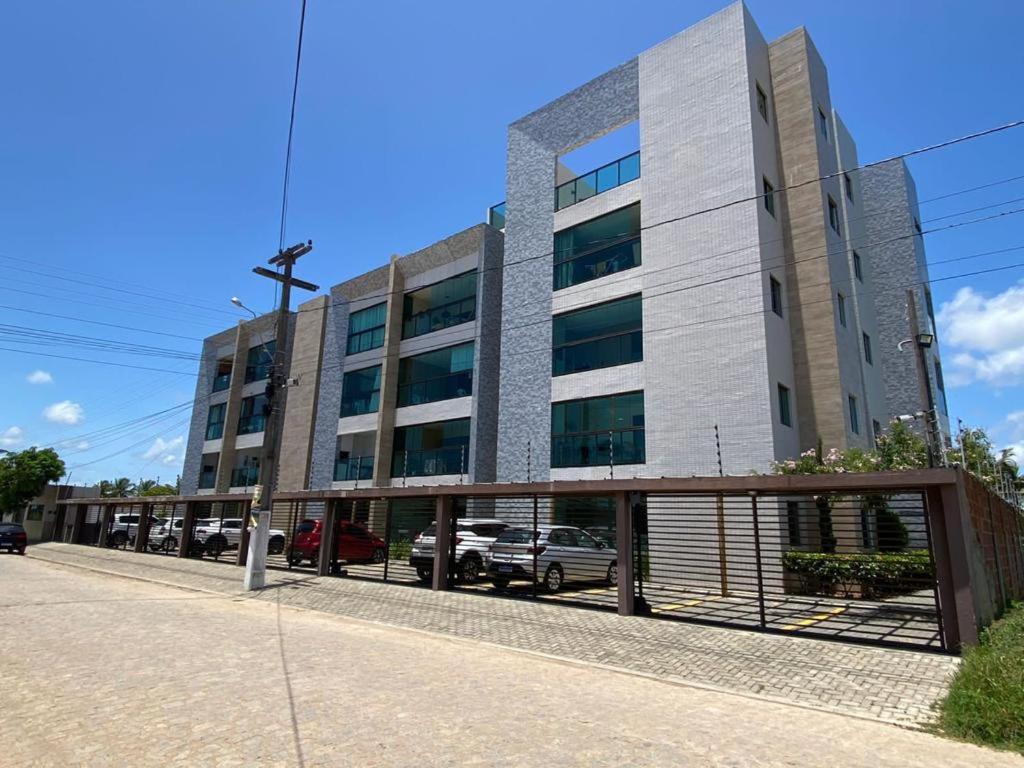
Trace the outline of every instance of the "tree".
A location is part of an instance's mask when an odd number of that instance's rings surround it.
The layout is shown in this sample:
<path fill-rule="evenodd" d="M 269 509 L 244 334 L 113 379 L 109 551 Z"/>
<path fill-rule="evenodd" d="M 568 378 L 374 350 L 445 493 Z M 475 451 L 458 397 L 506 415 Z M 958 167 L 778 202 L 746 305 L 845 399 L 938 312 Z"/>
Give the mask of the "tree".
<path fill-rule="evenodd" d="M 65 474 L 65 465 L 56 452 L 49 448 L 40 450 L 34 447 L 17 453 L 9 453 L 0 459 L 0 513 L 7 513 L 20 510 L 32 499 L 40 494 L 48 483 L 58 481 Z"/>
<path fill-rule="evenodd" d="M 151 479 L 145 479 L 147 480 L 142 480 L 136 485 L 134 490 L 135 494 L 140 496 L 155 495 L 159 495 L 150 493 L 151 489 L 157 486 L 157 482 Z"/>
<path fill-rule="evenodd" d="M 100 486 L 100 492 L 102 497 L 114 497 L 119 498 L 131 496 L 135 489 L 134 485 L 126 476 L 112 481 L 101 481 Z"/>
<path fill-rule="evenodd" d="M 170 485 L 158 485 L 154 483 L 137 493 L 140 496 L 146 497 L 155 496 L 172 496 L 177 495 L 177 491 L 175 487 Z M 148 481 L 147 482 L 152 483 L 152 481 Z"/>

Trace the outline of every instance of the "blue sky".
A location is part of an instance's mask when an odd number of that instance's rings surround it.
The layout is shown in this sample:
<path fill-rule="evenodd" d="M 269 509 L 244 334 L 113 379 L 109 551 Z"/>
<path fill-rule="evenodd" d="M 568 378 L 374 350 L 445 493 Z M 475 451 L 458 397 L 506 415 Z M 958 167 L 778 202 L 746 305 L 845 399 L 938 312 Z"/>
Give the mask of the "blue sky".
<path fill-rule="evenodd" d="M 7 6 L 0 41 L 5 119 L 0 124 L 0 323 L 133 343 L 156 356 L 12 341 L 7 327 L 0 346 L 161 369 L 150 371 L 0 351 L 0 448 L 60 442 L 75 483 L 116 475 L 172 478 L 180 470 L 186 413 L 172 412 L 110 432 L 100 431 L 191 400 L 198 340 L 239 318 L 227 300 L 235 293 L 260 310 L 273 305 L 272 287 L 248 271 L 275 252 L 299 0 L 216 0 L 56 2 L 39 0 Z M 301 276 L 327 287 L 482 220 L 486 207 L 503 199 L 506 124 L 724 6 L 725 2 L 664 2 L 364 3 L 309 1 L 286 241 L 315 240 L 315 250 L 301 262 Z M 841 7 L 833 3 L 752 1 L 747 4 L 768 40 L 805 25 L 828 65 L 833 98 L 867 162 L 1023 117 L 1021 99 L 1023 5 L 1016 2 L 866 2 Z M 1024 267 L 936 282 L 951 416 L 991 429 L 999 444 L 1024 443 Z M 1024 175 L 1024 128 L 912 160 L 921 200 Z M 927 236 L 933 279 L 1024 262 L 1024 250 L 948 262 L 980 252 L 1024 246 L 1024 214 Z M 923 221 L 984 207 L 984 211 L 943 218 L 936 225 L 1024 207 L 1024 178 L 923 205 Z M 41 312 L 121 326 L 109 327 L 32 313 Z"/>

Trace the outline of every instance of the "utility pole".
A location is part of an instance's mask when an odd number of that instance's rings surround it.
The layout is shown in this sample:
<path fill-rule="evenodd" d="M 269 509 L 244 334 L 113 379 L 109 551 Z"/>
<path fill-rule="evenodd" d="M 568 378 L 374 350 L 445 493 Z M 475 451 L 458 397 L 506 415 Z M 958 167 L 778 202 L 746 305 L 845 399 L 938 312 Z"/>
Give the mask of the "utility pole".
<path fill-rule="evenodd" d="M 257 274 L 282 283 L 280 302 L 277 314 L 274 358 L 265 390 L 266 399 L 264 432 L 259 464 L 258 482 L 253 495 L 244 585 L 245 590 L 261 589 L 265 584 L 266 561 L 276 468 L 278 434 L 282 410 L 276 403 L 279 392 L 287 385 L 284 377 L 287 357 L 287 337 L 291 286 L 314 292 L 320 290 L 318 286 L 293 277 L 292 272 L 296 260 L 312 250 L 312 240 L 280 251 L 267 263 L 283 269 L 282 274 L 259 266 L 252 270 Z"/>
<path fill-rule="evenodd" d="M 908 318 L 910 327 L 911 340 L 915 349 L 919 382 L 927 407 L 925 414 L 925 427 L 929 461 L 929 466 L 934 467 L 942 463 L 942 442 L 938 427 L 938 418 L 929 375 L 925 350 L 932 342 L 931 334 L 924 334 L 920 331 L 914 289 L 907 289 Z M 923 342 L 923 337 L 928 337 L 927 344 Z"/>

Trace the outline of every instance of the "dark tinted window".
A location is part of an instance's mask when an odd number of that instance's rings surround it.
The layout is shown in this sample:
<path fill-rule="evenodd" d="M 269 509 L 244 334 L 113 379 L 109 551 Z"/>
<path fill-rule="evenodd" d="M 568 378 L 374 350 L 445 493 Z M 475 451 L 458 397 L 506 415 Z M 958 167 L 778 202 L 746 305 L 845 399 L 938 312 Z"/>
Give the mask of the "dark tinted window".
<path fill-rule="evenodd" d="M 553 317 L 552 356 L 552 374 L 556 376 L 570 373 L 626 364 L 643 360 L 642 315 L 641 296 L 635 295 Z"/>
<path fill-rule="evenodd" d="M 553 289 L 557 290 L 637 266 L 641 263 L 640 232 L 640 205 L 638 203 L 555 233 L 554 238 L 554 260 Z"/>
<path fill-rule="evenodd" d="M 536 533 L 526 529 L 514 528 L 508 528 L 501 532 L 497 538 L 496 543 L 503 544 L 529 544 L 533 542 L 536 537 Z"/>
<path fill-rule="evenodd" d="M 0 523 L 0 533 L 20 533 L 24 531 L 23 527 L 19 524 L 7 523 Z"/>
<path fill-rule="evenodd" d="M 484 537 L 496 537 L 507 527 L 503 524 L 474 524 L 469 527 L 476 535 Z"/>
<path fill-rule="evenodd" d="M 315 523 L 312 521 L 301 521 L 297 527 L 297 532 L 302 533 L 309 533 L 313 531 L 315 527 Z"/>

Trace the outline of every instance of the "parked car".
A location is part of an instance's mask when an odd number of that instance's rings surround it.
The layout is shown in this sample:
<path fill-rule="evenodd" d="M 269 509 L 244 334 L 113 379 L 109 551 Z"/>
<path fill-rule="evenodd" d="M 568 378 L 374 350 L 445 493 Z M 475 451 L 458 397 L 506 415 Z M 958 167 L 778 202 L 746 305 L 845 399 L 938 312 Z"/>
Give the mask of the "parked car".
<path fill-rule="evenodd" d="M 9 552 L 15 552 L 20 555 L 24 555 L 27 545 L 27 535 L 24 529 L 20 524 L 14 523 L 0 523 L 0 549 L 5 549 Z"/>
<path fill-rule="evenodd" d="M 169 552 L 177 549 L 181 538 L 181 534 L 184 522 L 184 517 L 177 517 L 172 519 L 168 518 L 158 519 L 151 523 L 147 544 L 150 550 L 155 552 L 160 551 Z M 208 519 L 197 519 L 196 528 L 209 525 L 212 521 Z"/>
<path fill-rule="evenodd" d="M 118 548 L 134 542 L 138 531 L 141 515 L 137 514 L 115 514 L 108 540 L 108 546 Z M 149 519 L 151 530 L 154 525 L 159 525 L 159 520 L 151 515 Z"/>
<path fill-rule="evenodd" d="M 617 581 L 617 559 L 616 550 L 577 527 L 546 525 L 537 525 L 537 530 L 520 527 L 509 528 L 501 532 L 492 546 L 487 571 L 488 576 L 496 587 L 504 588 L 512 581 L 533 581 L 535 574 L 546 591 L 557 592 L 566 582 L 587 581 L 602 581 L 614 585 Z"/>
<path fill-rule="evenodd" d="M 485 571 L 490 555 L 491 546 L 502 531 L 510 527 L 507 522 L 497 519 L 466 519 L 456 521 L 456 559 L 455 577 L 464 583 L 475 583 Z M 415 568 L 419 579 L 424 582 L 431 582 L 433 575 L 433 567 L 436 537 L 436 522 L 432 522 L 421 534 L 415 537 L 410 557 L 410 565 Z"/>
<path fill-rule="evenodd" d="M 383 563 L 386 558 L 386 546 L 385 541 L 360 524 L 341 520 L 335 547 L 337 559 L 349 562 L 362 562 Z M 318 561 L 323 531 L 323 521 L 308 519 L 300 522 L 296 528 L 289 558 L 290 564 L 297 565 L 304 560 L 308 560 L 315 565 Z"/>
<path fill-rule="evenodd" d="M 194 530 L 193 537 L 193 543 L 201 546 L 203 551 L 216 557 L 226 550 L 235 549 L 239 546 L 241 539 L 241 533 L 245 524 L 244 518 L 231 518 L 217 519 L 207 519 L 204 525 L 197 525 Z M 268 555 L 280 554 L 284 551 L 285 539 L 285 532 L 277 529 L 270 529 L 268 543 Z"/>

